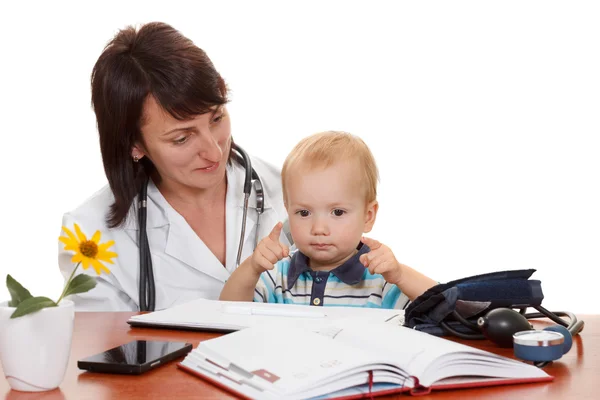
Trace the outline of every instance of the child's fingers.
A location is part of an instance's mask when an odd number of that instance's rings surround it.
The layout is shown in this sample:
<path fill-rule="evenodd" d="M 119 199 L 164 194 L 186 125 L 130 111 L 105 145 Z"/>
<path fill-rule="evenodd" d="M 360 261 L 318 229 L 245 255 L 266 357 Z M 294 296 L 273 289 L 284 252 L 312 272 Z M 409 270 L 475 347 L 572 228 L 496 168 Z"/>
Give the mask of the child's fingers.
<path fill-rule="evenodd" d="M 278 242 L 279 242 L 279 240 L 283 224 L 281 223 L 283 222 L 278 222 L 271 231 L 268 236 L 271 240 Z"/>
<path fill-rule="evenodd" d="M 278 241 L 266 240 L 265 239 L 264 244 L 265 248 L 269 250 L 270 254 L 271 253 L 279 260 L 286 256 L 284 252 L 283 244 L 282 246 Z"/>
<path fill-rule="evenodd" d="M 393 261 L 393 257 L 389 253 L 385 253 L 371 259 L 369 259 L 368 267 L 370 272 L 373 274 L 378 273 L 383 273 L 380 271 L 387 271 L 388 267 L 381 267 L 384 265 L 391 265 L 391 261 Z"/>
<path fill-rule="evenodd" d="M 369 260 L 367 256 L 367 254 L 363 254 L 359 257 L 359 261 L 366 267 L 370 266 L 369 265 Z"/>
<path fill-rule="evenodd" d="M 272 249 L 266 245 L 261 249 L 261 255 L 271 263 L 273 264 L 280 260 L 280 259 L 284 257 L 280 257 L 278 253 L 279 253 L 277 249 Z"/>
<path fill-rule="evenodd" d="M 378 265 L 373 264 L 369 264 L 369 265 L 368 269 L 371 275 L 375 275 L 375 270 L 377 266 Z"/>
<path fill-rule="evenodd" d="M 383 255 L 387 253 L 387 248 L 384 246 L 379 245 L 381 246 L 364 254 L 359 257 L 359 261 L 366 267 L 372 262 L 372 260 L 381 255 Z"/>
<path fill-rule="evenodd" d="M 371 265 L 376 266 L 389 259 L 390 258 L 388 253 L 381 253 L 375 254 L 367 253 L 366 256 L 367 256 L 368 264 Z"/>
<path fill-rule="evenodd" d="M 264 244 L 269 240 L 265 237 L 258 245 L 253 253 L 251 257 L 251 262 L 255 269 L 261 271 L 273 269 L 274 265 L 278 260 L 274 253 Z"/>
<path fill-rule="evenodd" d="M 374 239 L 373 239 L 363 236 L 362 238 L 362 242 L 368 246 L 371 250 L 375 250 L 382 246 L 380 242 Z"/>
<path fill-rule="evenodd" d="M 289 255 L 289 247 L 285 245 L 281 244 L 283 252 L 283 257 L 288 257 Z"/>
<path fill-rule="evenodd" d="M 373 261 L 374 259 L 383 255 L 389 254 L 388 248 L 384 246 L 382 246 L 374 250 L 368 252 L 363 255 L 366 257 L 369 262 Z"/>
<path fill-rule="evenodd" d="M 384 261 L 373 268 L 373 273 L 376 274 L 383 274 L 392 270 L 393 268 L 393 264 L 390 260 L 386 260 Z"/>
<path fill-rule="evenodd" d="M 263 270 L 269 270 L 273 269 L 276 262 L 271 262 L 271 260 L 263 254 L 260 253 L 255 257 L 254 262 Z"/>
<path fill-rule="evenodd" d="M 366 267 L 372 266 L 376 266 L 385 260 L 389 259 L 393 257 L 393 254 L 384 246 L 382 246 L 377 249 L 364 254 L 359 257 L 359 261 Z"/>

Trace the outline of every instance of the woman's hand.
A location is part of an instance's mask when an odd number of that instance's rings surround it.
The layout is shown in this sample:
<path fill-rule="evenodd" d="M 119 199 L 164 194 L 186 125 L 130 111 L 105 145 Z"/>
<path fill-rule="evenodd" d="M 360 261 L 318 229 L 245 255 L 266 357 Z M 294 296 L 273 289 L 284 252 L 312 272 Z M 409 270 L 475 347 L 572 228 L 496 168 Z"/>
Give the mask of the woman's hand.
<path fill-rule="evenodd" d="M 267 237 L 262 239 L 257 246 L 251 257 L 251 265 L 255 272 L 260 274 L 266 270 L 270 270 L 274 268 L 274 264 L 289 255 L 289 248 L 283 244 L 279 240 L 283 224 L 278 222 Z"/>

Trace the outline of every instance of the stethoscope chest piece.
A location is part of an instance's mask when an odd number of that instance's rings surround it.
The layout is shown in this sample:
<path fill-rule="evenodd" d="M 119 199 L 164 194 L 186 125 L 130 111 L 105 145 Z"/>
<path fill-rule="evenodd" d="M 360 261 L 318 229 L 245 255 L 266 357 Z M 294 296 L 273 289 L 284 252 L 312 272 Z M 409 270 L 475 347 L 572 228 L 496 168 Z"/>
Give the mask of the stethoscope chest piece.
<path fill-rule="evenodd" d="M 543 330 L 527 330 L 515 333 L 513 336 L 513 347 L 515 356 L 520 359 L 528 361 L 539 362 L 547 362 L 557 360 L 570 350 L 572 342 L 571 335 L 565 327 L 566 334 L 555 327 L 551 327 L 552 329 L 547 328 Z"/>

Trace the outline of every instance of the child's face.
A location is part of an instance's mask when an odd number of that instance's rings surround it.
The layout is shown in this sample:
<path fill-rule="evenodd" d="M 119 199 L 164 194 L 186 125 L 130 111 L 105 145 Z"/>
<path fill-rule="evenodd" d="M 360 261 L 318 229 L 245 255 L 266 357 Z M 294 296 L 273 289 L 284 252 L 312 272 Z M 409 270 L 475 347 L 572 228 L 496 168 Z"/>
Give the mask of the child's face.
<path fill-rule="evenodd" d="M 366 203 L 364 187 L 358 165 L 351 162 L 343 161 L 326 168 L 309 169 L 305 168 L 298 168 L 288 176 L 286 184 L 287 204 L 291 234 L 298 249 L 310 259 L 310 267 L 315 270 L 329 270 L 340 265 L 356 253 L 356 248 L 360 241 L 363 233 L 369 232 L 374 224 L 377 210 L 377 202 Z"/>

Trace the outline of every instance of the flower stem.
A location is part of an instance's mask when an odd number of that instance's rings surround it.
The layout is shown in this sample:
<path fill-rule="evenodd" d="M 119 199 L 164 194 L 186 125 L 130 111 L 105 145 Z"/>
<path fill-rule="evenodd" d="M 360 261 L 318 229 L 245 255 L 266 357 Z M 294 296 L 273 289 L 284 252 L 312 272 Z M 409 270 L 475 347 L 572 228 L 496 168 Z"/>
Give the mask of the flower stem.
<path fill-rule="evenodd" d="M 63 290 L 57 302 L 56 301 L 57 306 L 63 298 L 69 286 L 78 267 L 81 263 L 82 262 L 79 262 L 74 269 L 71 274 L 66 284 L 65 285 Z"/>

